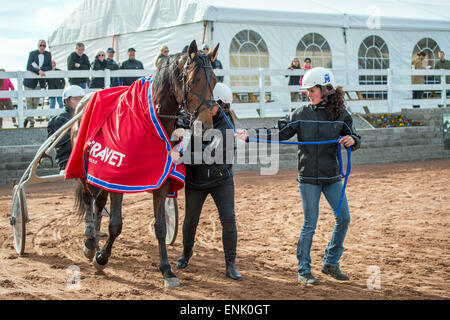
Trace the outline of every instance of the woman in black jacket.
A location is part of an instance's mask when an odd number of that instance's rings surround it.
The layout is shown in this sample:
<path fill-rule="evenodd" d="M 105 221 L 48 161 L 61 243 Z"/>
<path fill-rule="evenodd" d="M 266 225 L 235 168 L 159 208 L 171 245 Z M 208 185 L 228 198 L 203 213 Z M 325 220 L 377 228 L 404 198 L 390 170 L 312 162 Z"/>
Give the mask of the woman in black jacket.
<path fill-rule="evenodd" d="M 106 54 L 104 51 L 100 50 L 96 53 L 94 62 L 92 64 L 92 70 L 105 70 L 107 66 L 107 62 L 105 58 Z M 104 84 L 104 79 L 103 77 L 99 78 L 92 78 L 91 81 L 90 88 L 99 88 L 103 89 L 105 85 Z"/>
<path fill-rule="evenodd" d="M 292 76 L 289 76 L 289 80 L 288 85 L 291 86 L 299 86 L 300 76 L 301 75 L 296 75 Z M 288 69 L 291 70 L 297 70 L 301 69 L 299 60 L 297 57 L 293 58 L 290 65 Z M 299 101 L 299 91 L 289 93 L 291 94 L 291 102 L 294 102 Z"/>
<path fill-rule="evenodd" d="M 333 234 L 324 254 L 322 272 L 340 280 L 348 280 L 348 276 L 340 271 L 338 262 L 344 250 L 343 244 L 350 221 L 350 217 L 347 200 L 344 195 L 339 214 L 336 213 L 341 198 L 342 186 L 338 161 L 338 143 L 329 143 L 327 144 L 299 144 L 298 159 L 298 178 L 304 216 L 304 221 L 297 247 L 298 271 L 298 281 L 307 284 L 316 284 L 317 280 L 311 273 L 310 262 L 311 264 L 310 250 L 318 218 L 320 197 L 322 192 L 335 213 L 335 224 Z M 311 104 L 295 109 L 288 118 L 278 120 L 279 140 L 288 140 L 296 134 L 299 142 L 312 142 L 336 140 L 340 137 L 339 142 L 355 151 L 360 147 L 360 137 L 354 130 L 351 116 L 345 109 L 343 91 L 335 86 L 333 74 L 329 70 L 322 68 L 313 68 L 304 75 L 302 89 L 307 89 Z M 256 132 L 261 139 L 272 140 L 271 134 L 263 135 L 261 129 Z M 248 141 L 247 130 L 238 131 L 238 137 Z"/>
<path fill-rule="evenodd" d="M 196 231 L 203 205 L 208 195 L 211 195 L 218 209 L 222 228 L 222 239 L 226 265 L 226 275 L 234 280 L 242 280 L 242 275 L 236 270 L 235 263 L 237 240 L 237 233 L 234 208 L 234 186 L 232 162 L 235 149 L 226 147 L 235 143 L 227 144 L 227 139 L 234 139 L 234 134 L 229 129 L 228 123 L 220 111 L 213 117 L 213 127 L 221 133 L 208 141 L 202 141 L 201 152 L 196 152 L 195 137 L 191 138 L 189 159 L 190 164 L 186 163 L 185 196 L 186 201 L 185 218 L 183 225 L 183 252 L 176 265 L 179 268 L 186 268 L 191 257 L 192 257 Z M 230 105 L 232 101 L 232 92 L 224 83 L 217 83 L 214 89 L 214 96 L 217 102 L 230 117 Z M 209 164 L 205 162 L 211 162 L 201 156 L 208 148 L 213 159 L 222 159 Z M 221 152 L 221 156 L 217 157 L 215 152 Z"/>

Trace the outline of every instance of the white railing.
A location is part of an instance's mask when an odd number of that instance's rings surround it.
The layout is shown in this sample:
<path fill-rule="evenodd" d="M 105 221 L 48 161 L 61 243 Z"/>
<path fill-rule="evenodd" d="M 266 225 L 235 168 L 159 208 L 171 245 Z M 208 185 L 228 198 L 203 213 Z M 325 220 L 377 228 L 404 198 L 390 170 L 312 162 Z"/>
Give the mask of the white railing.
<path fill-rule="evenodd" d="M 445 80 L 446 76 L 450 76 L 450 70 L 398 70 L 394 69 L 374 70 L 355 70 L 333 69 L 333 72 L 348 95 L 346 103 L 350 109 L 360 113 L 363 106 L 372 107 L 379 111 L 388 112 L 393 112 L 394 107 L 411 107 L 411 105 L 419 105 L 425 107 L 436 107 L 440 105 L 446 106 L 447 102 L 446 91 L 450 91 L 450 84 L 446 84 Z M 266 93 L 270 93 L 271 97 L 280 96 L 269 100 L 259 99 L 246 103 L 234 103 L 233 108 L 239 118 L 270 117 L 282 116 L 302 103 L 290 101 L 290 92 L 301 92 L 300 86 L 288 86 L 286 76 L 304 75 L 305 71 L 301 70 L 273 69 L 253 69 L 251 70 L 215 70 L 216 75 L 226 77 L 224 82 L 229 83 L 230 77 L 243 76 L 250 76 L 257 77 L 258 85 L 252 86 L 231 86 L 233 93 L 237 96 L 244 94 L 253 93 L 252 97 L 266 97 Z M 0 111 L 0 117 L 17 117 L 19 127 L 23 127 L 23 120 L 30 116 L 45 116 L 56 115 L 64 111 L 60 109 L 46 109 L 26 110 L 24 99 L 30 97 L 61 97 L 63 90 L 24 90 L 23 79 L 41 79 L 43 78 L 31 72 L 16 71 L 18 72 L 0 72 L 0 79 L 17 79 L 17 86 L 15 91 L 0 91 L 0 98 L 10 98 L 17 101 L 17 110 Z M 93 71 L 48 71 L 45 78 L 105 78 L 105 88 L 110 86 L 111 78 L 132 77 L 139 77 L 153 74 L 155 70 L 143 70 Z M 358 82 L 359 76 L 386 76 L 387 80 L 385 84 L 368 85 L 350 84 Z M 412 75 L 436 77 L 440 80 L 440 84 L 410 84 Z M 440 98 L 419 99 L 411 99 L 413 90 L 433 92 L 440 94 Z M 360 99 L 360 93 L 368 91 L 386 92 L 387 99 Z M 279 85 L 266 85 L 265 77 L 270 76 L 270 82 Z M 87 92 L 97 91 L 101 89 L 88 89 Z M 401 93 L 404 95 L 399 98 L 395 93 Z"/>

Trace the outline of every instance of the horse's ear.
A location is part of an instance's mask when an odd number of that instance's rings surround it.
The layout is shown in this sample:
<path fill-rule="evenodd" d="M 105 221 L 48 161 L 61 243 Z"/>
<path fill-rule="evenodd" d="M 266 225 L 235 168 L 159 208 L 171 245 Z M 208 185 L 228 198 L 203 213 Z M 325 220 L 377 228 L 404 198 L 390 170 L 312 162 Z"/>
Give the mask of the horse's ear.
<path fill-rule="evenodd" d="M 218 50 L 220 43 L 218 43 L 214 49 L 209 53 L 209 55 L 211 62 L 213 62 L 217 59 L 218 55 Z"/>
<path fill-rule="evenodd" d="M 189 46 L 188 51 L 188 57 L 191 59 L 189 60 L 194 60 L 198 52 L 198 48 L 195 40 L 193 40 Z"/>

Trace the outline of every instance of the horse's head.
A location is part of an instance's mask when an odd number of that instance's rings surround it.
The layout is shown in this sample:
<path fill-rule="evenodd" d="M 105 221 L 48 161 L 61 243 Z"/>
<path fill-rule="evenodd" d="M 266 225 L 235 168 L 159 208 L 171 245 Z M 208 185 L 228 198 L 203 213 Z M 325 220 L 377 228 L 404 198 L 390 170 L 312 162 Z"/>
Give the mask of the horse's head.
<path fill-rule="evenodd" d="M 213 99 L 213 90 L 217 82 L 216 77 L 213 71 L 212 63 L 217 59 L 219 44 L 207 55 L 199 52 L 195 40 L 191 42 L 186 54 L 180 56 L 177 60 L 177 67 L 176 72 L 178 75 L 175 87 L 175 97 L 178 103 L 183 106 L 184 110 L 192 123 L 195 121 L 201 121 L 205 130 L 213 126 L 212 116 L 217 112 L 218 108 Z"/>

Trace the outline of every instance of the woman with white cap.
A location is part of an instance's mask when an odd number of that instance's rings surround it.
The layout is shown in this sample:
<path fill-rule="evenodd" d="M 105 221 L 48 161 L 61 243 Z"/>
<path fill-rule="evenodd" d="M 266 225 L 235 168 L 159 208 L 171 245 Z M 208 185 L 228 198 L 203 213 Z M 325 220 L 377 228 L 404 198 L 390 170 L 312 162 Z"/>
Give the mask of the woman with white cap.
<path fill-rule="evenodd" d="M 329 70 L 324 68 L 313 68 L 307 72 L 303 78 L 302 89 L 307 89 L 311 104 L 298 108 L 287 117 L 278 121 L 279 136 L 278 140 L 288 140 L 296 134 L 299 142 L 312 142 L 325 141 L 340 138 L 338 142 L 355 150 L 360 147 L 360 136 L 355 132 L 351 115 L 345 110 L 343 90 L 336 87 L 333 73 Z M 342 188 L 338 158 L 338 143 L 330 144 L 300 144 L 298 154 L 298 178 L 304 216 L 304 221 L 297 247 L 298 271 L 298 281 L 305 284 L 317 284 L 317 279 L 312 275 L 310 265 L 311 261 L 310 250 L 318 219 L 320 199 L 322 192 L 335 213 L 336 212 L 341 198 Z M 347 200 L 344 195 L 339 215 L 335 215 L 335 225 L 331 239 L 324 253 L 322 268 L 322 272 L 340 280 L 348 280 L 348 276 L 341 272 L 338 262 L 344 250 L 343 244 L 350 221 L 350 217 Z M 248 141 L 247 130 L 240 130 L 237 134 L 238 138 Z M 256 130 L 259 137 L 266 140 L 272 140 L 272 135 L 261 135 L 260 130 Z"/>

